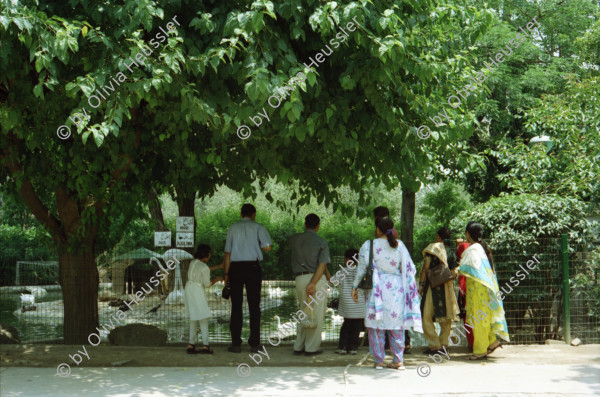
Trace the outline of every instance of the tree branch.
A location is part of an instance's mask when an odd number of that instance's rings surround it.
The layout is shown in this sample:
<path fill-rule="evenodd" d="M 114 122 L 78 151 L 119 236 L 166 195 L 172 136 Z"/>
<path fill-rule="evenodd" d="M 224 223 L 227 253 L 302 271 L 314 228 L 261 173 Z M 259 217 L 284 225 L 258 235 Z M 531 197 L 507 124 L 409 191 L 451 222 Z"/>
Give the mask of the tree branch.
<path fill-rule="evenodd" d="M 19 143 L 21 142 L 13 133 L 8 133 L 9 145 L 3 152 L 3 154 L 0 158 L 4 159 L 13 179 L 15 180 L 15 183 L 21 182 L 21 186 L 17 188 L 21 196 L 26 204 L 37 219 L 41 223 L 52 233 L 54 240 L 64 242 L 66 238 L 62 225 L 59 219 L 55 217 L 39 198 L 30 180 L 26 175 L 21 164 L 18 160 L 20 154 Z M 22 177 L 17 175 L 22 173 Z"/>

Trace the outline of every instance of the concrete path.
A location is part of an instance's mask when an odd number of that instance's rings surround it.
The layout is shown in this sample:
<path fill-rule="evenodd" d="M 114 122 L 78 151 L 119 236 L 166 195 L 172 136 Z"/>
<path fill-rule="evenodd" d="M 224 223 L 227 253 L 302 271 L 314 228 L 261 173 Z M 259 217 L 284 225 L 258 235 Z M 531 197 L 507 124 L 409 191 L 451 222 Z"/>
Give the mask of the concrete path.
<path fill-rule="evenodd" d="M 178 365 L 151 367 L 149 362 L 119 367 L 105 367 L 74 366 L 69 377 L 58 377 L 56 368 L 6 365 L 8 350 L 14 355 L 17 348 L 2 347 L 2 360 L 5 367 L 0 368 L 0 397 L 59 397 L 67 396 L 90 397 L 110 396 L 117 397 L 141 396 L 158 397 L 168 396 L 197 397 L 237 396 L 252 397 L 291 396 L 313 397 L 348 396 L 529 396 L 600 396 L 600 345 L 573 347 L 564 345 L 507 346 L 485 361 L 468 362 L 464 353 L 451 353 L 450 360 L 438 358 L 439 365 L 423 353 L 405 356 L 406 371 L 374 370 L 372 358 L 361 360 L 366 354 L 348 357 L 341 363 L 330 347 L 323 355 L 312 357 L 298 357 L 290 354 L 289 348 L 272 349 L 272 356 L 258 365 L 251 363 L 249 376 L 238 376 L 237 367 L 242 362 L 251 362 L 247 354 L 226 354 L 220 346 L 210 361 L 201 361 L 204 357 L 193 356 L 189 359 L 177 348 L 177 354 L 169 348 L 152 350 L 155 363 L 168 353 L 187 362 Z M 89 364 L 108 359 L 98 352 Z M 113 352 L 120 352 L 120 359 L 131 350 L 115 347 Z M 41 356 L 28 352 L 22 352 L 30 361 Z M 129 360 L 136 361 L 139 357 L 129 355 Z M 124 363 L 112 363 L 116 365 L 128 365 Z M 58 357 L 53 356 L 53 364 Z M 348 362 L 355 363 L 347 367 Z"/>
<path fill-rule="evenodd" d="M 130 368 L 81 368 L 69 377 L 60 378 L 54 368 L 2 368 L 0 374 L 1 380 L 0 393 L 1 397 L 51 397 L 74 396 L 97 397 L 111 396 L 116 397 L 146 396 L 157 397 L 177 396 L 194 397 L 238 396 L 253 397 L 290 396 L 383 396 L 390 395 L 439 396 L 444 395 L 469 396 L 600 396 L 600 365 L 512 365 L 499 363 L 492 366 L 479 363 L 468 367 L 448 366 L 442 369 L 442 364 L 432 368 L 429 377 L 420 377 L 415 368 L 409 368 L 405 371 L 396 371 L 388 369 L 377 371 L 370 367 L 350 367 L 347 372 L 347 389 L 345 383 L 344 368 L 338 367 L 300 368 L 296 367 L 277 368 L 273 367 L 254 368 L 249 377 L 239 377 L 232 367 L 188 368 L 154 368 L 150 367 Z"/>

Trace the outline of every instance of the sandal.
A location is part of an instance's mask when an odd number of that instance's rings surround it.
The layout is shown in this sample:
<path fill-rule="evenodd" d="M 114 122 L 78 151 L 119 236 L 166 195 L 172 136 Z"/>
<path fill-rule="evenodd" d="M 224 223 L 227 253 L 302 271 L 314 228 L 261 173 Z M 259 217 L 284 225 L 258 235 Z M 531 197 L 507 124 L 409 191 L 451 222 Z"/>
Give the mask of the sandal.
<path fill-rule="evenodd" d="M 378 370 L 382 370 L 383 368 L 383 363 L 379 364 L 381 363 L 375 363 L 374 366 L 375 369 Z"/>
<path fill-rule="evenodd" d="M 189 347 L 187 348 L 186 353 L 189 354 L 196 354 L 200 353 L 200 351 L 196 349 L 196 346 L 192 344 L 187 345 L 189 346 L 193 346 L 191 348 Z"/>
<path fill-rule="evenodd" d="M 403 370 L 407 369 L 403 366 L 403 363 L 389 363 L 388 365 L 387 363 L 387 368 L 398 370 Z"/>
<path fill-rule="evenodd" d="M 487 349 L 487 353 L 488 355 L 492 353 L 497 349 L 499 348 L 503 349 L 503 345 L 500 343 L 498 343 L 495 347 L 491 348 L 489 348 Z"/>
<path fill-rule="evenodd" d="M 212 354 L 214 353 L 210 348 L 208 345 L 204 345 L 202 349 L 196 352 L 199 354 Z"/>
<path fill-rule="evenodd" d="M 485 355 L 479 355 L 481 356 L 475 355 L 469 356 L 467 359 L 471 361 L 480 360 L 487 360 L 487 354 L 483 354 Z"/>

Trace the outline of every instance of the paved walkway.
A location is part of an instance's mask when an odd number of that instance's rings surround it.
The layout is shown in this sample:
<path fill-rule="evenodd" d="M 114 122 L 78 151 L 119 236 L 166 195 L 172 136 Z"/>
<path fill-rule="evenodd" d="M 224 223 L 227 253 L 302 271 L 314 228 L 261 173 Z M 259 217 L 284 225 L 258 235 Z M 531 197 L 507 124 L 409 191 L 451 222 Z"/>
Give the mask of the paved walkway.
<path fill-rule="evenodd" d="M 423 355 L 412 354 L 406 371 L 383 370 L 377 371 L 372 368 L 372 360 L 368 358 L 362 367 L 326 366 L 277 366 L 272 357 L 262 365 L 253 367 L 250 376 L 238 377 L 235 366 L 189 367 L 75 367 L 69 377 L 60 378 L 56 373 L 56 368 L 9 367 L 0 368 L 0 396 L 5 397 L 56 397 L 60 396 L 103 397 L 147 396 L 152 397 L 172 396 L 193 397 L 239 396 L 250 397 L 295 396 L 389 396 L 393 395 L 436 396 L 596 396 L 600 395 L 600 345 L 574 347 L 562 346 L 508 346 L 487 361 L 467 362 L 463 357 L 450 355 L 451 360 L 436 364 Z M 428 376 L 420 376 L 417 372 L 417 365 L 428 363 L 430 372 Z M 362 356 L 353 356 L 357 365 Z M 248 354 L 235 355 L 241 359 Z M 331 350 L 322 356 L 332 354 Z M 310 359 L 318 360 L 318 356 Z"/>
<path fill-rule="evenodd" d="M 235 369 L 228 367 L 194 368 L 84 368 L 67 378 L 59 378 L 53 368 L 2 368 L 0 394 L 4 397 L 45 397 L 74 396 L 97 397 L 111 396 L 116 397 L 145 396 L 159 397 L 166 396 L 206 397 L 227 396 L 263 397 L 280 396 L 377 396 L 394 395 L 439 396 L 444 395 L 469 396 L 600 396 L 600 364 L 588 365 L 548 365 L 540 366 L 496 364 L 492 367 L 480 364 L 468 368 L 450 367 L 434 371 L 427 378 L 419 376 L 413 367 L 403 372 L 390 370 L 375 371 L 371 368 L 349 368 L 347 376 L 348 381 L 347 394 L 344 379 L 344 367 L 323 367 L 311 369 L 294 367 L 277 368 L 267 367 L 255 369 L 250 377 L 243 378 L 237 376 Z M 468 377 L 472 382 L 467 386 L 465 381 Z"/>

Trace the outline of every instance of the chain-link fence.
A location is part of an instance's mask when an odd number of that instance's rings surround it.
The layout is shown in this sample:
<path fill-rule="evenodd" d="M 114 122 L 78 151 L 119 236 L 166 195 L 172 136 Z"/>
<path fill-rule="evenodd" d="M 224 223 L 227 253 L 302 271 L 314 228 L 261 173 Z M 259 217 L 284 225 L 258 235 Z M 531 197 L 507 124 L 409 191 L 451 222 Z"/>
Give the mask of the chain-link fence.
<path fill-rule="evenodd" d="M 570 243 L 567 257 L 562 256 L 561 239 L 539 239 L 527 249 L 515 249 L 514 245 L 497 241 L 491 243 L 499 285 L 504 291 L 504 305 L 511 343 L 522 344 L 544 343 L 546 339 L 564 340 L 578 338 L 585 344 L 600 342 L 600 284 L 598 270 L 600 241 L 591 238 L 582 243 Z M 154 325 L 166 331 L 170 343 L 187 341 L 189 330 L 184 308 L 182 287 L 186 282 L 190 259 L 179 257 L 179 270 L 170 270 L 167 278 L 150 283 L 150 279 L 161 267 L 166 268 L 166 259 L 172 255 L 147 249 L 139 249 L 130 253 L 102 260 L 109 266 L 101 267 L 98 305 L 101 336 L 105 339 L 111 327 L 103 326 L 117 310 L 128 310 L 123 301 L 132 301 L 129 296 L 144 289 L 144 300 L 127 312 L 123 323 L 142 323 Z M 57 274 L 50 271 L 52 266 L 29 262 L 19 267 L 19 285 L 0 287 L 0 322 L 17 327 L 22 342 L 59 341 L 63 338 L 63 302 Z M 263 274 L 261 298 L 261 336 L 264 341 L 299 310 L 293 278 L 274 280 L 266 270 Z M 230 343 L 229 322 L 231 301 L 221 298 L 222 282 L 207 289 L 207 297 L 213 316 L 210 321 L 210 343 Z M 337 315 L 338 289 L 333 287 L 328 296 L 328 307 L 322 332 L 323 341 L 337 341 L 343 319 Z M 330 245 L 332 260 L 329 270 L 333 273 L 343 264 L 343 252 L 352 246 Z M 563 296 L 564 264 L 565 258 L 568 262 L 570 286 L 570 305 L 565 308 Z M 249 315 L 245 296 L 242 340 L 247 340 L 249 333 Z M 412 346 L 427 345 L 422 334 L 412 332 Z M 414 259 L 419 274 L 423 262 L 421 253 L 414 253 Z M 289 257 L 277 258 L 277 266 L 289 266 Z M 570 325 L 565 320 L 565 313 L 569 313 Z M 292 334 L 284 343 L 292 343 Z M 211 261 L 210 265 L 216 265 L 219 261 Z M 222 270 L 218 270 L 213 274 L 222 274 Z M 151 285 L 152 291 L 146 294 Z"/>

